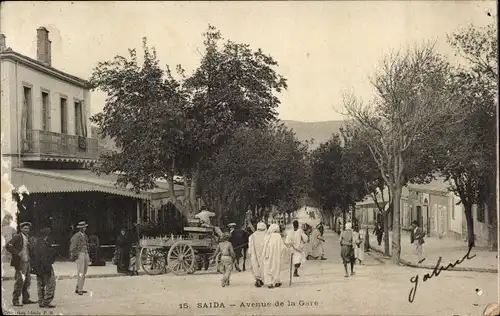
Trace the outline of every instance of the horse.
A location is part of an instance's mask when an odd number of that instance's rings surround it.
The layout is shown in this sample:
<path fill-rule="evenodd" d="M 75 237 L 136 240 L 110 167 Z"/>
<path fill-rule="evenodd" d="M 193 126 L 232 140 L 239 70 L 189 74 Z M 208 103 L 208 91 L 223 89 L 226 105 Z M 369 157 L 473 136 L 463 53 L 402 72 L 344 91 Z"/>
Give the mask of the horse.
<path fill-rule="evenodd" d="M 238 272 L 242 271 L 239 266 L 239 261 L 243 256 L 243 271 L 246 271 L 246 258 L 248 249 L 249 237 L 250 235 L 248 231 L 243 229 L 235 229 L 231 234 L 229 241 L 230 241 L 233 247 L 235 254 L 235 268 Z"/>

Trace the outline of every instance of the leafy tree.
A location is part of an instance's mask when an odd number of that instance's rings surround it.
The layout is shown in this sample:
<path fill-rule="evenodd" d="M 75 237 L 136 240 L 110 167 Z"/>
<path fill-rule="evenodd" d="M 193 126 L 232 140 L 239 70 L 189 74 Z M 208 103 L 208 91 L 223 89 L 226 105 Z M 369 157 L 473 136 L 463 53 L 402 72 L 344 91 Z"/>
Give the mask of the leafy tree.
<path fill-rule="evenodd" d="M 186 129 L 185 137 L 190 145 L 184 150 L 183 161 L 189 161 L 190 173 L 187 177 L 190 181 L 191 188 L 190 193 L 191 208 L 196 209 L 196 196 L 198 192 L 198 182 L 202 165 L 204 160 L 211 157 L 220 147 L 226 143 L 238 128 L 242 127 L 261 128 L 276 120 L 276 109 L 281 102 L 276 94 L 287 88 L 286 80 L 273 69 L 279 65 L 272 57 L 264 54 L 261 49 L 254 51 L 247 44 L 240 44 L 229 41 L 222 43 L 222 35 L 211 25 L 208 29 L 204 36 L 205 52 L 200 65 L 190 77 L 186 78 L 184 86 L 190 93 L 190 102 L 185 109 Z"/>
<path fill-rule="evenodd" d="M 368 147 L 381 173 L 382 178 L 389 188 L 393 210 L 393 226 L 392 257 L 393 263 L 399 263 L 401 247 L 400 206 L 402 189 L 408 180 L 404 175 L 404 171 L 410 166 L 405 158 L 405 152 L 413 150 L 417 153 L 424 150 L 419 144 L 425 144 L 436 134 L 436 130 L 443 129 L 456 123 L 462 116 L 453 88 L 449 83 L 450 66 L 442 57 L 436 54 L 433 45 L 425 45 L 408 51 L 390 55 L 384 61 L 380 70 L 371 81 L 377 92 L 373 104 L 366 105 L 352 97 L 347 96 L 344 100 L 344 107 L 350 120 L 349 129 L 360 128 L 363 141 Z"/>
<path fill-rule="evenodd" d="M 470 26 L 466 29 L 452 35 L 448 38 L 450 43 L 456 50 L 457 54 L 465 59 L 468 65 L 458 67 L 453 74 L 453 83 L 456 88 L 457 93 L 461 95 L 460 102 L 462 107 L 469 109 L 469 113 L 463 124 L 454 126 L 440 137 L 436 138 L 434 151 L 438 159 L 441 173 L 449 180 L 453 181 L 452 191 L 459 196 L 463 205 L 467 224 L 469 246 L 475 246 L 472 205 L 488 203 L 490 209 L 496 209 L 495 195 L 496 191 L 496 128 L 497 84 L 498 78 L 497 35 L 495 26 L 492 24 L 482 29 Z M 496 213 L 489 211 L 492 232 L 497 228 L 496 220 L 492 215 Z"/>
<path fill-rule="evenodd" d="M 155 48 L 149 49 L 145 37 L 143 43 L 144 60 L 142 66 L 138 63 L 136 50 L 129 50 L 129 59 L 118 55 L 111 61 L 99 62 L 90 79 L 94 90 L 98 89 L 108 94 L 103 111 L 93 116 L 90 121 L 98 125 L 101 134 L 114 140 L 118 150 L 102 153 L 98 164 L 95 168 L 96 173 L 106 173 L 119 172 L 117 184 L 124 186 L 131 184 L 136 191 L 152 189 L 156 186 L 155 180 L 159 178 L 172 179 L 174 172 L 172 166 L 176 156 L 176 144 L 182 142 L 183 118 L 179 110 L 186 101 L 179 84 L 172 76 L 168 67 L 166 71 L 162 70 L 156 57 Z M 173 193 L 173 182 L 170 180 L 170 188 Z"/>
<path fill-rule="evenodd" d="M 305 187 L 305 171 L 304 156 L 306 152 L 306 147 L 296 139 L 293 133 L 282 126 L 269 126 L 268 128 L 260 129 L 242 127 L 236 131 L 235 135 L 209 160 L 204 161 L 207 165 L 203 167 L 200 179 L 203 198 L 212 209 L 217 213 L 220 221 L 225 213 L 232 218 L 242 218 L 247 206 L 258 206 L 265 208 L 274 205 L 295 206 Z"/>

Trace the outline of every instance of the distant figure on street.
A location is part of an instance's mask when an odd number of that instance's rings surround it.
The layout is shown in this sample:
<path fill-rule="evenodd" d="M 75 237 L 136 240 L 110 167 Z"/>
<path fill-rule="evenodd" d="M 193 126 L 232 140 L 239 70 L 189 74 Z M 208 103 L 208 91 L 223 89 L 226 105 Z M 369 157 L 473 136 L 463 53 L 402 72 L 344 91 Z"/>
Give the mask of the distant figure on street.
<path fill-rule="evenodd" d="M 78 278 L 75 293 L 81 295 L 88 292 L 83 289 L 84 288 L 85 280 L 90 260 L 88 252 L 89 245 L 87 236 L 85 232 L 88 226 L 85 221 L 80 221 L 76 227 L 77 231 L 72 237 L 70 243 L 70 255 L 72 260 L 76 261 L 77 267 L 77 272 Z"/>
<path fill-rule="evenodd" d="M 13 298 L 12 302 L 14 306 L 23 306 L 23 304 L 32 304 L 37 303 L 31 300 L 29 291 L 31 283 L 31 253 L 32 247 L 29 243 L 29 239 L 28 235 L 31 227 L 31 222 L 24 222 L 20 224 L 20 232 L 13 235 L 11 240 L 6 244 L 6 248 L 12 255 L 11 266 L 15 268 L 15 281 L 14 285 Z M 19 298 L 22 294 L 22 303 L 19 302 Z"/>
<path fill-rule="evenodd" d="M 223 275 L 221 282 L 222 287 L 229 286 L 230 284 L 230 278 L 233 267 L 233 262 L 235 258 L 235 253 L 233 247 L 229 241 L 229 234 L 224 234 L 221 238 L 221 240 L 217 247 L 214 256 L 215 259 L 220 253 L 221 257 L 220 264 L 220 271 Z"/>
<path fill-rule="evenodd" d="M 382 240 L 382 238 L 384 233 L 384 229 L 382 223 L 381 224 L 378 220 L 374 229 L 373 234 L 375 234 L 377 238 L 377 242 L 380 247 Z"/>
<path fill-rule="evenodd" d="M 55 308 L 55 305 L 51 304 L 54 298 L 56 285 L 56 281 L 53 266 L 52 266 L 55 260 L 55 253 L 48 242 L 48 238 L 51 232 L 50 228 L 45 228 L 40 231 L 40 235 L 36 240 L 35 244 L 33 247 L 32 260 L 33 270 L 37 276 L 38 303 L 41 308 Z"/>
<path fill-rule="evenodd" d="M 342 219 L 340 218 L 338 218 L 336 225 L 336 231 L 338 235 L 339 237 L 342 231 Z"/>
<path fill-rule="evenodd" d="M 264 241 L 266 234 L 267 226 L 262 222 L 257 223 L 257 229 L 249 238 L 249 248 L 248 250 L 250 258 L 252 271 L 255 279 L 255 286 L 260 288 L 263 284 L 263 260 L 262 256 L 264 245 Z"/>
<path fill-rule="evenodd" d="M 364 260 L 364 250 L 363 246 L 364 238 L 364 230 L 359 230 L 359 225 L 354 229 L 353 234 L 353 242 L 354 252 L 355 258 L 357 263 L 361 264 Z"/>
<path fill-rule="evenodd" d="M 414 244 L 415 250 L 415 251 L 418 261 L 419 264 L 423 262 L 425 259 L 423 255 L 423 250 L 424 238 L 425 234 L 421 228 L 419 226 L 417 221 L 416 220 L 412 222 L 412 229 L 410 237 L 410 243 Z"/>
<path fill-rule="evenodd" d="M 131 241 L 129 237 L 125 228 L 120 230 L 120 234 L 117 238 L 115 249 L 116 253 L 117 267 L 117 273 L 124 273 L 128 274 L 129 272 L 130 255 L 131 249 Z"/>
<path fill-rule="evenodd" d="M 265 237 L 263 251 L 263 265 L 264 283 L 271 289 L 275 287 L 279 287 L 282 285 L 280 277 L 282 260 L 286 247 L 284 243 L 279 230 L 279 226 L 276 224 L 271 224 L 269 228 Z"/>
<path fill-rule="evenodd" d="M 299 223 L 297 220 L 293 220 L 293 226 L 294 230 L 289 233 L 286 239 L 285 244 L 293 249 L 292 261 L 294 265 L 294 277 L 299 277 L 298 270 L 302 264 L 306 262 L 306 256 L 304 250 L 305 245 L 308 241 L 308 237 L 300 227 L 299 229 Z"/>
<path fill-rule="evenodd" d="M 347 264 L 350 263 L 351 272 L 351 276 L 355 275 L 354 268 L 355 258 L 353 244 L 353 238 L 352 223 L 346 222 L 345 226 L 345 230 L 341 234 L 340 238 L 341 252 L 341 256 L 345 270 L 345 277 L 349 277 L 348 269 Z"/>
<path fill-rule="evenodd" d="M 320 222 L 312 232 L 310 241 L 312 245 L 311 251 L 309 254 L 309 260 L 327 260 L 324 256 L 324 251 L 323 244 L 325 240 L 322 235 L 322 231 L 323 227 Z"/>

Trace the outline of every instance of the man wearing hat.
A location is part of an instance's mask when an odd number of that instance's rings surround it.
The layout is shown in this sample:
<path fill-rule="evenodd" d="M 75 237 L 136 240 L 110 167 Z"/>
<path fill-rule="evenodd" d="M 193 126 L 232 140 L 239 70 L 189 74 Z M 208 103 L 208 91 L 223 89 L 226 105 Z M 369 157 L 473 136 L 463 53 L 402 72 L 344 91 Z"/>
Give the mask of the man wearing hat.
<path fill-rule="evenodd" d="M 48 242 L 48 238 L 51 232 L 50 228 L 44 228 L 40 231 L 40 235 L 34 243 L 32 255 L 32 262 L 33 270 L 37 276 L 38 301 L 41 308 L 55 308 L 55 305 L 51 304 L 55 294 L 56 282 L 54 271 L 52 264 L 54 263 L 55 255 L 53 250 Z"/>
<path fill-rule="evenodd" d="M 424 238 L 425 234 L 421 228 L 419 227 L 418 223 L 415 219 L 412 223 L 412 229 L 410 237 L 410 242 L 414 245 L 415 249 L 415 251 L 418 261 L 419 264 L 423 262 L 425 259 L 423 255 L 423 250 Z"/>
<path fill-rule="evenodd" d="M 15 281 L 13 295 L 13 306 L 21 306 L 24 304 L 34 304 L 35 302 L 30 300 L 29 290 L 31 282 L 30 249 L 28 235 L 31 227 L 31 223 L 27 222 L 20 223 L 20 232 L 13 235 L 11 240 L 7 243 L 6 248 L 12 255 L 11 264 L 15 269 Z M 19 302 L 19 298 L 22 293 L 22 303 Z"/>
<path fill-rule="evenodd" d="M 77 267 L 78 279 L 76 287 L 75 294 L 82 295 L 87 292 L 83 290 L 88 267 L 90 260 L 88 252 L 88 240 L 87 236 L 85 232 L 88 225 L 87 225 L 85 221 L 80 221 L 76 227 L 78 231 L 72 236 L 70 244 L 70 253 L 71 259 L 76 261 Z"/>

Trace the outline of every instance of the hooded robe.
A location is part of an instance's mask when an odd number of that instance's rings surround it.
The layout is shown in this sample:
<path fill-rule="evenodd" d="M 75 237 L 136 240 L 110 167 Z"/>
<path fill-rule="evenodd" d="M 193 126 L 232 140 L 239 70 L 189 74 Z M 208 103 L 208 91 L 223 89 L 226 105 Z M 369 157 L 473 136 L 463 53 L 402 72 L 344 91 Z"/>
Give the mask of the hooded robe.
<path fill-rule="evenodd" d="M 305 246 L 308 241 L 308 237 L 302 229 L 298 228 L 299 229 L 289 232 L 286 239 L 286 244 L 290 246 L 292 250 L 293 257 L 292 258 L 293 264 L 301 264 L 305 263 L 306 259 L 306 255 L 304 251 Z"/>
<path fill-rule="evenodd" d="M 266 235 L 266 224 L 260 221 L 257 225 L 257 229 L 249 238 L 249 247 L 248 251 L 251 262 L 252 272 L 256 280 L 263 280 L 263 267 L 262 256 L 264 244 L 264 240 Z"/>
<path fill-rule="evenodd" d="M 281 267 L 283 256 L 284 251 L 286 248 L 281 235 L 279 226 L 276 224 L 271 224 L 264 239 L 263 255 L 264 281 L 265 285 L 276 285 L 277 283 L 281 283 L 280 278 Z"/>

